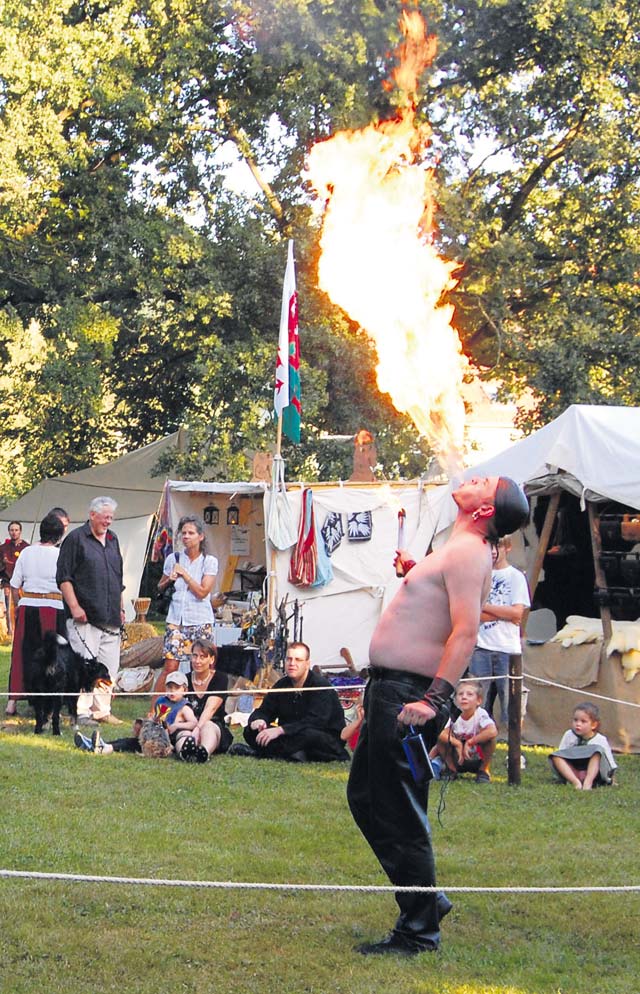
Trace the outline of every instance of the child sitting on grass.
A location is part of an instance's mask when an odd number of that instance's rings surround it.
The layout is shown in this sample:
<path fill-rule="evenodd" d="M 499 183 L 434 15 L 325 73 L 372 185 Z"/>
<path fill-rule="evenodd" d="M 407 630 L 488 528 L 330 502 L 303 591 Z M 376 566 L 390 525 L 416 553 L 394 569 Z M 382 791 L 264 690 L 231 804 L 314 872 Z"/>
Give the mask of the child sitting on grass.
<path fill-rule="evenodd" d="M 483 699 L 482 686 L 479 682 L 467 680 L 461 682 L 456 690 L 455 702 L 461 713 L 452 724 L 450 719 L 440 734 L 434 751 L 443 759 L 449 773 L 449 777 L 453 779 L 460 773 L 469 772 L 476 773 L 476 783 L 488 783 L 491 779 L 489 768 L 495 749 L 498 731 L 495 724 L 481 704 Z"/>
<path fill-rule="evenodd" d="M 571 728 L 565 732 L 560 742 L 558 750 L 549 756 L 555 777 L 562 782 L 568 782 L 579 790 L 589 790 L 596 786 L 611 785 L 614 781 L 614 773 L 617 768 L 608 740 L 599 732 L 600 724 L 600 717 L 598 705 L 588 702 L 578 704 L 574 711 Z"/>
<path fill-rule="evenodd" d="M 171 745 L 164 750 L 155 748 L 151 754 L 158 756 L 170 754 L 172 747 L 178 757 L 189 762 L 199 761 L 198 748 L 194 735 L 188 734 L 195 729 L 197 722 L 195 714 L 190 706 L 183 701 L 188 684 L 186 675 L 177 671 L 169 674 L 166 680 L 166 693 L 157 699 L 148 716 L 153 722 L 166 728 Z M 74 738 L 75 745 L 84 751 L 107 755 L 117 752 L 143 753 L 140 737 L 144 723 L 136 722 L 134 729 L 137 735 L 108 742 L 103 741 L 98 730 L 89 738 L 78 731 Z"/>

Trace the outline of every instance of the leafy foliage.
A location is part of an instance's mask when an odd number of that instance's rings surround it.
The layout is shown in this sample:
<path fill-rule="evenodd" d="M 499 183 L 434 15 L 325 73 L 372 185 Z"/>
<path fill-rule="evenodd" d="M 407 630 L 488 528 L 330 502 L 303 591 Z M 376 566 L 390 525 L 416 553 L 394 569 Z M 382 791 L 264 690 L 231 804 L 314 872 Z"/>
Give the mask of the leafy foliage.
<path fill-rule="evenodd" d="M 395 94 L 384 86 L 397 33 L 398 7 L 383 0 L 207 0 L 33 0 L 5 0 L 0 17 L 0 349 L 4 367 L 1 401 L 6 497 L 40 478 L 104 459 L 188 423 L 193 451 L 173 461 L 178 471 L 199 475 L 207 465 L 220 477 L 246 475 L 250 450 L 270 445 L 273 368 L 287 237 L 296 237 L 303 354 L 304 437 L 302 446 L 285 450 L 291 476 L 345 477 L 350 471 L 351 450 L 325 436 L 372 430 L 386 475 L 420 473 L 430 455 L 407 419 L 398 415 L 376 386 L 370 346 L 365 337 L 316 290 L 317 239 L 302 170 L 307 149 L 337 128 L 357 127 L 393 113 Z M 638 11 L 630 0 L 432 0 L 425 13 L 440 42 L 437 64 L 423 91 L 423 112 L 434 123 L 434 155 L 438 160 L 440 241 L 445 254 L 463 263 L 455 310 L 467 352 L 502 378 L 507 392 L 529 385 L 539 403 L 532 420 L 542 422 L 572 401 L 637 403 L 638 383 Z M 233 193 L 223 179 L 230 147 L 253 173 L 256 193 Z"/>

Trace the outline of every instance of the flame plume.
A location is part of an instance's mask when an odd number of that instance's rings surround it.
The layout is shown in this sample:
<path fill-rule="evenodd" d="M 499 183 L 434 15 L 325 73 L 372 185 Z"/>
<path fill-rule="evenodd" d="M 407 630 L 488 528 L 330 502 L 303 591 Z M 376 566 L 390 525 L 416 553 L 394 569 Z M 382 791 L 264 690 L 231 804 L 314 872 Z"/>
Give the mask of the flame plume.
<path fill-rule="evenodd" d="M 420 75 L 435 55 L 435 38 L 427 36 L 424 21 L 418 12 L 404 10 L 400 24 L 405 39 L 396 53 L 399 60 L 392 77 L 402 96 L 397 118 L 370 125 L 360 131 L 343 131 L 311 148 L 308 164 L 310 182 L 325 203 L 319 267 L 319 286 L 360 325 L 375 342 L 378 356 L 377 377 L 380 390 L 389 393 L 396 409 L 409 415 L 451 473 L 461 465 L 464 433 L 464 406 L 460 391 L 467 363 L 458 336 L 451 324 L 453 307 L 439 303 L 444 292 L 455 287 L 455 264 L 440 258 L 433 244 L 433 212 L 432 173 L 422 162 L 431 134 L 428 124 L 416 122 L 416 93 Z"/>

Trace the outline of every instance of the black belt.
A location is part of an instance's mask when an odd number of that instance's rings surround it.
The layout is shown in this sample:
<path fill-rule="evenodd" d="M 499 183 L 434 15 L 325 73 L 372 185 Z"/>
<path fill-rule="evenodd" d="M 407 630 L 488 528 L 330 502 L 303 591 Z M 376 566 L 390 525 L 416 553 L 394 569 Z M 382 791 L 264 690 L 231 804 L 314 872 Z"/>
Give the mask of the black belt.
<path fill-rule="evenodd" d="M 431 684 L 434 678 L 408 671 L 391 669 L 385 667 L 369 666 L 369 675 L 372 680 L 382 680 L 403 681 L 410 680 L 424 686 L 425 691 Z"/>

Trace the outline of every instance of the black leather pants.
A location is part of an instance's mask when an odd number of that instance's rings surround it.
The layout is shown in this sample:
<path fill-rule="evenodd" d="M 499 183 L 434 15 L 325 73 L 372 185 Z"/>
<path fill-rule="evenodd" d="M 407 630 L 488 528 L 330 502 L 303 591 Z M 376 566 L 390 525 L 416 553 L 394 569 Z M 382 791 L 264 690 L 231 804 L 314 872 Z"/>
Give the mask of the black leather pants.
<path fill-rule="evenodd" d="M 435 886 L 435 866 L 427 815 L 428 785 L 418 786 L 413 779 L 400 741 L 407 730 L 398 724 L 397 717 L 404 703 L 421 699 L 432 680 L 401 671 L 373 670 L 365 694 L 365 718 L 352 762 L 347 794 L 349 805 L 355 820 L 392 884 L 400 886 Z M 395 893 L 400 912 L 394 930 L 420 943 L 437 945 L 440 937 L 436 894 Z"/>

